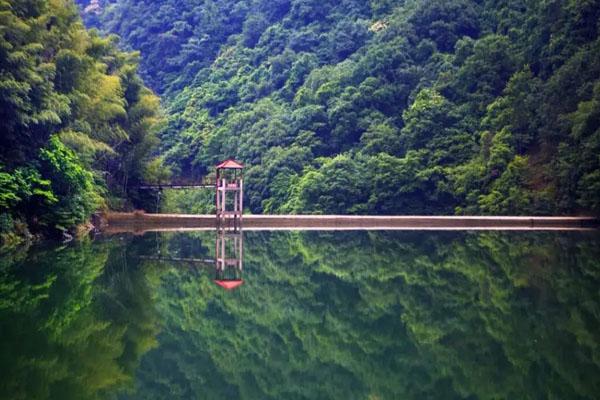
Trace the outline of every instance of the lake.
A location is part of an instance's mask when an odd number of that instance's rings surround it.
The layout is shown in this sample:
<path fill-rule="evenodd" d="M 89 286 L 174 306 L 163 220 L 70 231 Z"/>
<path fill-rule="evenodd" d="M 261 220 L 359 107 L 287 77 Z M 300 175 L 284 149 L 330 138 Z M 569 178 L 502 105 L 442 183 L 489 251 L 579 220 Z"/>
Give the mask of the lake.
<path fill-rule="evenodd" d="M 429 232 L 420 231 L 245 232 L 241 237 L 226 239 L 213 232 L 149 233 L 140 236 L 128 235 L 100 236 L 80 243 L 39 245 L 0 256 L 0 398 L 8 399 L 430 399 L 595 399 L 600 395 L 600 234 L 596 232 Z M 222 268 L 215 268 L 214 257 L 221 258 Z"/>

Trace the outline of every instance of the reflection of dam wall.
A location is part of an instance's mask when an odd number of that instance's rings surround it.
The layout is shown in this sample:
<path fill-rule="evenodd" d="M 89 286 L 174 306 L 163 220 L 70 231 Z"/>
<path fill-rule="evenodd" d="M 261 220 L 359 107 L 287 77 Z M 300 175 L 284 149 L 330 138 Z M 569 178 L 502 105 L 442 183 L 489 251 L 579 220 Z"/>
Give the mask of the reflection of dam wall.
<path fill-rule="evenodd" d="M 178 228 L 183 230 L 188 229 L 216 229 L 216 215 L 189 215 L 167 214 L 147 214 L 142 212 L 126 213 L 115 213 L 111 212 L 100 216 L 95 223 L 96 227 L 102 231 L 107 233 L 126 232 L 137 232 L 142 233 L 147 231 L 168 230 L 172 230 Z"/>
<path fill-rule="evenodd" d="M 446 229 L 517 230 L 573 230 L 598 228 L 600 220 L 590 217 L 515 217 L 479 216 L 475 217 L 465 216 L 322 216 L 300 215 L 244 215 L 244 229 L 262 229 L 267 230 L 288 229 L 425 229 L 442 230 Z M 217 218 L 213 215 L 155 214 L 135 213 L 106 213 L 101 219 L 100 229 L 108 233 L 117 232 L 133 232 L 183 230 L 216 229 L 217 225 Z"/>

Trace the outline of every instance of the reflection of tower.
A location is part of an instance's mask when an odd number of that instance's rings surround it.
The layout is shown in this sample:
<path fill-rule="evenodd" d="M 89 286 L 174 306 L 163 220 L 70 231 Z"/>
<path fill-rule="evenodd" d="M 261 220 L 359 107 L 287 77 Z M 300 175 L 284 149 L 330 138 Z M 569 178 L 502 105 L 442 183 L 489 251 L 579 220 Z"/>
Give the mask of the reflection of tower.
<path fill-rule="evenodd" d="M 241 230 L 233 231 L 221 229 L 217 228 L 217 232 L 215 256 L 215 283 L 228 290 L 232 290 L 244 283 L 242 278 L 243 262 L 243 234 Z"/>
<path fill-rule="evenodd" d="M 236 231 L 241 229 L 243 209 L 243 165 L 234 160 L 229 159 L 216 166 L 216 205 L 217 229 L 224 229 Z M 229 193 L 233 195 L 232 198 L 228 196 Z"/>

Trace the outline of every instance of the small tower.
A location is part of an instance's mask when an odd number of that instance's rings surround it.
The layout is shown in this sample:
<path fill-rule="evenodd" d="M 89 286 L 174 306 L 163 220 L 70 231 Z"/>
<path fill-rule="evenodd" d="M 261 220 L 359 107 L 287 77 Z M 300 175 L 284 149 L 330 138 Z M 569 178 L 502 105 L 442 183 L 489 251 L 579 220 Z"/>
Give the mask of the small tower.
<path fill-rule="evenodd" d="M 232 159 L 224 161 L 216 166 L 216 208 L 217 228 L 237 231 L 241 229 L 243 209 L 243 165 Z M 228 193 L 233 194 L 232 198 L 228 198 Z"/>

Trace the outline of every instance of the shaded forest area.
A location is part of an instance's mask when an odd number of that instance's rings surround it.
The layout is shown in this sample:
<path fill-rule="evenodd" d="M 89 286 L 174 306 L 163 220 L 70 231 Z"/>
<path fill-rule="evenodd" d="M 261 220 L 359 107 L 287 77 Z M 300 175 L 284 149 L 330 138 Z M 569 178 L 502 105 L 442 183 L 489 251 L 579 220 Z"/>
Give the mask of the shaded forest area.
<path fill-rule="evenodd" d="M 161 155 L 177 176 L 192 177 L 204 174 L 221 158 L 233 156 L 248 164 L 247 203 L 254 213 L 485 214 L 597 214 L 600 210 L 600 47 L 598 35 L 600 1 L 378 0 L 184 0 L 79 0 L 86 24 L 121 36 L 125 47 L 141 51 L 141 73 L 147 83 L 164 98 L 168 118 L 160 130 Z M 202 194 L 173 194 L 167 203 L 171 211 L 208 210 Z"/>
<path fill-rule="evenodd" d="M 23 0 L 0 0 L 0 243 L 13 243 L 29 235 L 69 236 L 75 233 L 75 227 L 87 221 L 95 210 L 108 207 L 115 208 L 125 207 L 135 201 L 135 194 L 128 190 L 132 183 L 138 182 L 153 171 L 152 153 L 158 144 L 155 127 L 159 119 L 159 100 L 137 75 L 138 54 L 121 52 L 116 45 L 116 37 L 101 37 L 97 32 L 85 30 L 76 6 L 72 1 Z"/>

